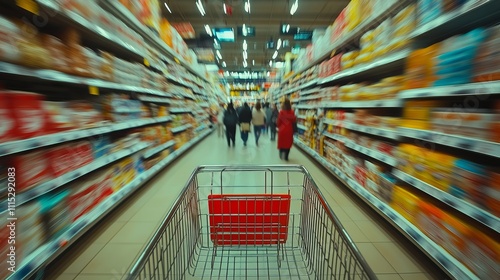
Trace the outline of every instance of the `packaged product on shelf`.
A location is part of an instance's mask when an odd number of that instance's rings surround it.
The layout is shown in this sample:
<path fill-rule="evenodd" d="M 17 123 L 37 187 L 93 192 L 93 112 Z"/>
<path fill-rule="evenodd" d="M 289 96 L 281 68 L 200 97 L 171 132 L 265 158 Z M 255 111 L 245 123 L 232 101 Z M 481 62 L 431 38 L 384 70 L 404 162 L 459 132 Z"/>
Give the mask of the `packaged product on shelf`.
<path fill-rule="evenodd" d="M 43 97 L 39 94 L 29 92 L 9 91 L 4 91 L 3 94 L 4 100 L 6 100 L 10 107 L 12 116 L 14 117 L 16 126 L 15 131 L 16 136 L 23 139 L 26 139 L 46 134 L 47 132 L 47 125 L 45 112 L 44 112 L 42 103 Z M 6 123 L 7 127 L 10 124 Z"/>
<path fill-rule="evenodd" d="M 30 202 L 17 207 L 16 212 L 17 221 L 16 226 L 16 248 L 17 262 L 21 261 L 27 257 L 34 251 L 40 247 L 43 244 L 48 241 L 44 233 L 44 226 L 41 214 L 41 208 L 39 202 Z"/>
<path fill-rule="evenodd" d="M 495 122 L 498 117 L 493 111 L 487 110 L 469 110 L 466 112 L 459 112 L 455 109 L 447 108 L 435 108 L 431 114 L 431 121 L 433 126 L 433 130 L 436 130 L 451 134 L 455 134 L 472 137 L 480 139 L 489 140 L 493 138 L 492 134 Z"/>
<path fill-rule="evenodd" d="M 29 152 L 12 156 L 11 161 L 12 167 L 16 168 L 16 191 L 19 193 L 24 191 L 37 185 L 38 184 L 53 178 L 52 170 L 51 168 L 49 159 L 47 157 L 47 150 L 36 150 L 38 151 Z"/>
<path fill-rule="evenodd" d="M 426 154 L 428 155 L 427 159 L 428 173 L 424 178 L 426 182 L 443 191 L 448 192 L 452 181 L 453 168 L 457 159 L 456 157 L 445 154 L 434 152 Z"/>
<path fill-rule="evenodd" d="M 73 118 L 71 117 L 71 113 L 68 107 L 68 103 L 64 102 L 43 101 L 43 107 L 45 112 L 47 116 L 47 133 L 55 133 L 76 128 L 77 127 L 73 121 Z"/>
<path fill-rule="evenodd" d="M 473 272 L 481 279 L 495 279 L 500 273 L 500 244 L 497 238 L 495 239 L 485 234 L 479 230 L 472 228 L 470 238 L 465 247 L 465 256 L 464 261 L 466 265 L 470 267 Z"/>
<path fill-rule="evenodd" d="M 395 185 L 392 190 L 392 198 L 390 202 L 390 206 L 412 224 L 416 225 L 416 220 L 417 214 L 419 210 L 419 203 L 420 199 L 416 196 L 410 192 L 400 186 Z"/>
<path fill-rule="evenodd" d="M 20 30 L 19 26 L 9 19 L 4 17 L 0 16 L 0 61 L 4 61 L 16 63 L 21 59 L 17 44 L 20 39 L 21 30 Z"/>
<path fill-rule="evenodd" d="M 353 179 L 357 181 L 361 186 L 366 188 L 367 184 L 367 171 L 365 167 L 361 166 L 356 166 L 355 169 L 353 176 Z"/>
<path fill-rule="evenodd" d="M 67 28 L 62 32 L 61 37 L 63 42 L 66 46 L 66 53 L 65 58 L 66 56 L 70 62 L 71 60 L 69 71 L 71 74 L 79 76 L 90 77 L 88 59 L 85 53 L 85 48 L 81 44 L 81 38 L 78 30 L 71 28 Z"/>
<path fill-rule="evenodd" d="M 135 178 L 136 174 L 135 168 L 134 167 L 134 163 L 133 159 L 129 157 L 121 161 L 113 166 L 112 173 L 116 175 L 113 178 L 113 191 L 116 192 L 125 186 L 129 183 Z"/>
<path fill-rule="evenodd" d="M 496 170 L 490 172 L 489 188 L 487 188 L 487 192 L 485 196 L 486 198 L 486 207 L 493 215 L 500 216 L 500 171 Z"/>
<path fill-rule="evenodd" d="M 463 263 L 466 258 L 467 258 L 465 254 L 467 244 L 471 236 L 470 230 L 469 226 L 462 221 L 452 215 L 445 213 L 442 221 L 443 225 L 443 229 L 444 243 L 440 244 L 442 247 L 458 260 Z"/>
<path fill-rule="evenodd" d="M 406 79 L 404 85 L 405 89 L 422 88 L 429 87 L 433 84 L 436 79 L 435 72 L 434 74 L 435 66 L 435 58 L 441 46 L 441 42 L 430 46 L 426 48 L 417 50 L 412 52 L 407 59 L 406 72 L 405 71 Z"/>
<path fill-rule="evenodd" d="M 379 198 L 387 203 L 391 203 L 393 199 L 394 188 L 395 189 L 397 185 L 397 179 L 392 176 L 391 174 L 387 173 L 382 173 L 384 174 L 380 174 L 380 184 L 378 185 L 377 192 L 374 194 Z"/>
<path fill-rule="evenodd" d="M 499 54 L 500 46 L 500 25 L 492 27 L 487 30 L 487 37 L 485 41 L 481 45 L 478 50 L 477 56 L 475 57 L 474 64 L 474 82 L 496 81 L 500 80 L 500 52 Z"/>
<path fill-rule="evenodd" d="M 436 206 L 428 202 L 422 201 L 424 200 L 419 200 L 418 205 L 419 211 L 417 211 L 415 221 L 418 228 L 433 241 L 438 244 L 443 244 L 446 239 L 445 230 L 443 227 L 443 221 L 445 214 L 445 212 Z"/>
<path fill-rule="evenodd" d="M 68 108 L 74 123 L 78 128 L 89 128 L 98 126 L 103 124 L 104 119 L 101 112 L 97 110 L 93 104 L 87 101 L 72 101 L 68 102 Z"/>
<path fill-rule="evenodd" d="M 418 15 L 419 19 L 419 23 L 422 25 L 427 23 L 435 19 L 441 15 L 443 11 L 442 2 L 444 1 L 440 0 L 418 0 L 417 5 Z"/>
<path fill-rule="evenodd" d="M 48 160 L 51 170 L 52 174 L 56 177 L 58 177 L 71 171 L 74 170 L 73 160 L 72 159 L 73 155 L 71 154 L 72 148 L 70 144 L 65 144 L 63 145 L 59 145 L 48 150 L 46 156 Z"/>
<path fill-rule="evenodd" d="M 18 137 L 16 129 L 16 121 L 12 106 L 10 104 L 10 95 L 7 93 L 0 90 L 0 119 L 2 120 L 0 123 L 0 142 L 4 142 L 13 140 Z"/>
<path fill-rule="evenodd" d="M 480 207 L 484 207 L 486 188 L 489 180 L 488 176 L 489 174 L 487 168 L 483 166 L 463 159 L 460 159 L 456 161 L 453 169 L 452 182 L 450 193 L 459 198 L 470 202 Z"/>
<path fill-rule="evenodd" d="M 102 60 L 100 72 L 102 73 L 102 78 L 105 80 L 109 81 L 113 81 L 115 80 L 114 73 L 113 61 L 113 57 L 110 53 L 102 51 L 99 51 L 99 56 L 100 56 Z"/>
<path fill-rule="evenodd" d="M 41 37 L 43 44 L 44 48 L 50 53 L 52 59 L 52 69 L 63 72 L 69 72 L 69 68 L 71 63 L 66 56 L 67 51 L 66 46 L 60 39 L 54 36 L 46 34 L 42 34 Z"/>
<path fill-rule="evenodd" d="M 72 144 L 72 153 L 71 151 L 72 156 L 71 156 L 73 168 L 77 169 L 78 168 L 82 167 L 91 163 L 94 159 L 92 150 L 92 146 L 90 142 L 91 141 L 79 141 L 75 143 Z"/>
<path fill-rule="evenodd" d="M 92 147 L 93 158 L 98 159 L 110 153 L 111 147 L 111 140 L 109 136 L 110 135 L 98 135 L 96 136 L 91 138 L 90 140 Z"/>
<path fill-rule="evenodd" d="M 40 210 L 42 217 L 44 225 L 45 236 L 47 240 L 52 240 L 56 238 L 66 230 L 68 229 L 72 222 L 69 210 L 68 198 L 70 191 L 68 190 L 64 190 L 56 193 L 50 193 L 41 197 L 39 201 L 41 209 Z"/>

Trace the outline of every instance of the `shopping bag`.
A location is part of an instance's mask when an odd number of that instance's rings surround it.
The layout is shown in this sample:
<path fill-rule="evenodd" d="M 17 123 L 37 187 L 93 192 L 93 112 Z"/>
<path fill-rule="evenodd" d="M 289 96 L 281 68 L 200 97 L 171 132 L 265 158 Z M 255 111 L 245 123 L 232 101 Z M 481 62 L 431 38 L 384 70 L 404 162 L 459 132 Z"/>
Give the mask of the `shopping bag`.
<path fill-rule="evenodd" d="M 250 123 L 241 123 L 240 128 L 242 132 L 250 132 Z"/>

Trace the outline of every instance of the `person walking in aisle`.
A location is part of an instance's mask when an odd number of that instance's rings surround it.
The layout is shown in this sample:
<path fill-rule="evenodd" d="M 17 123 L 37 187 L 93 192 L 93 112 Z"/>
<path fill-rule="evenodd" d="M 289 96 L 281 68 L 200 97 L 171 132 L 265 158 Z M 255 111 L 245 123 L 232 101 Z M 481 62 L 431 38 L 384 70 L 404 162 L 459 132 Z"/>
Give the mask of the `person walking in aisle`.
<path fill-rule="evenodd" d="M 245 147 L 248 140 L 248 136 L 250 131 L 250 127 L 252 119 L 252 112 L 247 102 L 246 104 L 246 101 L 241 109 L 239 116 L 239 122 L 240 126 L 241 138 L 243 141 Z"/>
<path fill-rule="evenodd" d="M 271 115 L 269 119 L 266 116 L 266 119 L 270 127 L 270 140 L 275 142 L 277 129 L 276 124 L 278 118 L 279 112 L 276 104 L 273 104 L 272 107 L 271 111 Z"/>
<path fill-rule="evenodd" d="M 225 126 L 226 130 L 226 136 L 228 145 L 230 148 L 231 140 L 234 148 L 235 144 L 236 132 L 236 127 L 238 123 L 238 116 L 233 106 L 233 103 L 229 103 L 225 112 L 224 113 L 223 122 Z"/>
<path fill-rule="evenodd" d="M 266 123 L 266 119 L 265 114 L 261 107 L 261 103 L 257 102 L 254 109 L 253 108 L 252 117 L 252 123 L 254 126 L 255 140 L 256 146 L 258 146 L 258 142 L 261 134 L 264 129 L 265 123 Z"/>
<path fill-rule="evenodd" d="M 296 122 L 296 118 L 295 114 L 292 110 L 290 100 L 286 99 L 285 100 L 282 105 L 282 109 L 279 113 L 277 121 L 278 135 L 278 146 L 280 158 L 288 161 L 289 157 L 289 153 L 291 148 L 293 144 L 294 126 Z"/>
<path fill-rule="evenodd" d="M 270 106 L 269 102 L 266 102 L 264 106 L 264 110 L 266 119 L 266 122 L 264 132 L 265 135 L 269 134 L 270 128 L 270 122 L 272 115 L 272 110 L 270 107 Z"/>
<path fill-rule="evenodd" d="M 224 136 L 224 115 L 225 113 L 223 105 L 221 105 L 219 111 L 217 118 L 217 134 L 219 138 L 225 137 Z"/>

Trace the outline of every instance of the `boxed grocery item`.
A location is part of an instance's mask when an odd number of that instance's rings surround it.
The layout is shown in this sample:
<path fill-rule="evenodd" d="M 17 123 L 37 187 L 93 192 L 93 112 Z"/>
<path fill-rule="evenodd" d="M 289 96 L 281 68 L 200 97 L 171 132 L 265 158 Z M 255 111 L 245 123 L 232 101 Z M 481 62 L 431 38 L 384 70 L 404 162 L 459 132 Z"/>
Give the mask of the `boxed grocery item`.
<path fill-rule="evenodd" d="M 15 22 L 18 27 L 18 29 L 24 31 L 17 34 L 21 35 L 20 36 L 17 45 L 20 56 L 19 63 L 26 66 L 36 68 L 51 68 L 52 64 L 51 56 L 48 50 L 46 50 L 43 46 L 41 37 L 36 27 L 35 27 L 28 21 L 16 20 Z"/>
<path fill-rule="evenodd" d="M 50 166 L 52 174 L 56 177 L 58 177 L 73 170 L 74 170 L 75 166 L 72 159 L 73 156 L 72 151 L 72 144 L 65 144 L 63 145 L 59 145 L 55 147 L 51 148 L 47 151 L 46 156 Z"/>
<path fill-rule="evenodd" d="M 451 184 L 452 180 L 453 167 L 455 166 L 455 162 L 457 158 L 452 156 L 436 152 L 427 153 L 427 164 L 428 170 L 427 176 L 423 176 L 426 182 L 443 191 L 448 192 Z"/>
<path fill-rule="evenodd" d="M 44 234 L 44 226 L 42 218 L 40 214 L 41 208 L 39 202 L 31 202 L 33 203 L 23 204 L 16 209 L 17 223 L 16 234 L 17 232 L 16 241 L 16 252 L 18 257 L 17 261 L 24 259 L 48 240 Z"/>
<path fill-rule="evenodd" d="M 36 150 L 38 151 L 29 152 L 12 156 L 11 161 L 12 161 L 12 165 L 16 170 L 16 188 L 17 192 L 21 192 L 38 184 L 53 178 L 52 170 L 51 168 L 49 159 L 47 157 L 47 150 Z"/>
<path fill-rule="evenodd" d="M 397 179 L 392 176 L 391 174 L 385 173 L 380 175 L 379 184 L 379 186 L 376 191 L 375 194 L 379 198 L 387 203 L 390 203 L 393 199 L 394 188 L 396 187 Z"/>
<path fill-rule="evenodd" d="M 488 177 L 489 174 L 486 167 L 463 159 L 455 160 L 452 177 L 452 185 L 450 193 L 460 198 L 482 207 L 485 202 L 485 188 L 487 187 L 489 178 Z"/>
<path fill-rule="evenodd" d="M 16 119 L 10 104 L 10 95 L 7 93 L 0 90 L 0 119 L 2 120 L 0 123 L 0 142 L 4 142 L 14 140 L 18 137 L 16 129 Z"/>
<path fill-rule="evenodd" d="M 42 103 L 43 97 L 39 94 L 29 92 L 11 91 L 6 91 L 4 92 L 9 100 L 13 117 L 14 115 L 16 126 L 16 133 L 18 137 L 25 139 L 47 134 L 47 125 L 45 112 L 44 112 Z"/>
<path fill-rule="evenodd" d="M 67 50 L 66 49 L 66 45 L 58 38 L 54 36 L 46 34 L 41 34 L 41 38 L 44 48 L 50 53 L 52 60 L 52 69 L 63 72 L 69 72 L 70 70 L 71 61 L 66 57 Z"/>
<path fill-rule="evenodd" d="M 436 79 L 435 74 L 435 58 L 437 54 L 441 47 L 441 44 L 435 44 L 431 46 L 423 49 L 414 51 L 410 54 L 407 60 L 406 71 L 405 75 L 407 79 L 404 84 L 404 88 L 409 89 L 430 87 Z"/>
<path fill-rule="evenodd" d="M 93 158 L 97 159 L 101 157 L 105 156 L 110 152 L 111 148 L 111 140 L 109 136 L 110 135 L 97 135 L 90 140 L 92 147 Z"/>
<path fill-rule="evenodd" d="M 418 217 L 424 214 L 420 211 L 420 203 L 423 203 L 420 198 L 407 190 L 400 186 L 394 185 L 392 195 L 392 199 L 390 203 L 391 207 L 400 214 L 407 220 L 411 223 L 418 226 L 419 217 L 423 221 L 427 221 L 424 216 Z M 428 225 L 425 222 L 424 225 Z"/>
<path fill-rule="evenodd" d="M 445 214 L 441 209 L 434 205 L 419 199 L 418 204 L 418 209 L 416 213 L 416 217 L 415 222 L 417 226 L 421 231 L 431 239 L 438 244 L 443 244 L 446 239 L 445 229 L 443 227 L 443 221 Z"/>
<path fill-rule="evenodd" d="M 47 133 L 55 133 L 76 128 L 78 127 L 74 123 L 68 108 L 68 104 L 65 102 L 57 102 L 43 101 L 43 108 L 47 116 Z"/>
<path fill-rule="evenodd" d="M 474 61 L 474 81 L 477 82 L 493 81 L 500 80 L 500 57 L 499 53 L 500 45 L 500 26 L 498 25 L 488 29 L 487 32 L 488 33 L 486 41 L 482 43 L 478 50 L 477 55 Z"/>
<path fill-rule="evenodd" d="M 497 169 L 496 171 L 491 171 L 490 174 L 490 180 L 488 186 L 486 196 L 485 194 L 486 200 L 486 208 L 490 210 L 490 212 L 497 216 L 500 216 L 500 173 Z"/>
<path fill-rule="evenodd" d="M 443 222 L 444 238 L 444 243 L 440 244 L 441 246 L 453 256 L 463 263 L 466 258 L 465 251 L 471 235 L 469 226 L 457 218 L 447 213 L 443 214 Z"/>
<path fill-rule="evenodd" d="M 417 5 L 418 14 L 419 18 L 420 24 L 424 24 L 429 22 L 435 19 L 440 16 L 443 12 L 442 1 L 440 0 L 418 0 Z"/>
<path fill-rule="evenodd" d="M 45 195 L 41 197 L 39 202 L 41 207 L 40 212 L 43 220 L 45 232 L 46 239 L 50 240 L 57 237 L 67 229 L 71 224 L 71 218 L 69 210 L 68 198 L 70 191 L 67 189 L 57 193 L 52 193 Z"/>
<path fill-rule="evenodd" d="M 493 238 L 485 234 L 478 229 L 471 228 L 471 236 L 465 247 L 465 257 L 464 261 L 480 279 L 495 279 L 500 273 L 500 244 L 497 238 Z"/>
<path fill-rule="evenodd" d="M 18 62 L 20 58 L 20 54 L 18 49 L 17 44 L 20 38 L 21 30 L 14 22 L 7 18 L 0 16 L 0 61 L 14 62 L 12 63 Z"/>
<path fill-rule="evenodd" d="M 68 103 L 68 107 L 71 114 L 71 118 L 73 119 L 73 123 L 80 128 L 88 128 L 95 127 L 101 125 L 104 120 L 102 113 L 97 110 L 92 103 L 85 101 L 72 101 Z"/>

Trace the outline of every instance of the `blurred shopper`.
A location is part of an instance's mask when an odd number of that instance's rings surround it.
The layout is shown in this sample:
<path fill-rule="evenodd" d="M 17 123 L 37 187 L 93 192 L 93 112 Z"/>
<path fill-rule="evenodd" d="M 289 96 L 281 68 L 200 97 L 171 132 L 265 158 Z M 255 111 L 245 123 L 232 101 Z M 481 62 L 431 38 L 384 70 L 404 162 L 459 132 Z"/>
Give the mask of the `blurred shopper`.
<path fill-rule="evenodd" d="M 240 126 L 241 138 L 243 140 L 244 146 L 246 146 L 248 139 L 248 135 L 249 135 L 252 118 L 252 112 L 247 102 L 246 104 L 246 101 L 241 109 L 239 116 L 239 122 Z"/>
<path fill-rule="evenodd" d="M 279 111 L 276 104 L 273 104 L 272 107 L 271 111 L 271 115 L 269 119 L 266 117 L 267 122 L 269 126 L 270 132 L 270 140 L 275 142 L 276 138 L 277 127 L 276 125 L 279 114 Z"/>
<path fill-rule="evenodd" d="M 224 136 L 224 115 L 225 113 L 224 108 L 221 104 L 217 118 L 217 134 L 219 138 L 225 137 Z"/>
<path fill-rule="evenodd" d="M 236 127 L 238 123 L 238 116 L 235 109 L 234 108 L 232 103 L 229 103 L 225 112 L 224 113 L 223 122 L 225 126 L 226 132 L 226 136 L 228 145 L 230 148 L 231 140 L 234 148 L 235 144 L 236 132 Z"/>
<path fill-rule="evenodd" d="M 261 106 L 261 102 L 257 102 L 254 109 L 253 108 L 252 117 L 252 123 L 254 126 L 255 140 L 256 146 L 258 146 L 258 142 L 261 134 L 264 129 L 266 121 L 265 113 Z"/>
<path fill-rule="evenodd" d="M 293 144 L 294 126 L 296 122 L 296 118 L 295 114 L 292 110 L 290 100 L 287 99 L 283 102 L 281 111 L 279 113 L 277 121 L 278 135 L 278 146 L 280 158 L 288 161 L 289 157 L 289 153 L 291 148 Z"/>
<path fill-rule="evenodd" d="M 270 129 L 272 113 L 272 108 L 271 110 L 269 102 L 266 102 L 264 106 L 264 110 L 266 119 L 265 129 L 264 130 L 264 134 L 266 135 L 269 133 Z"/>

